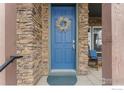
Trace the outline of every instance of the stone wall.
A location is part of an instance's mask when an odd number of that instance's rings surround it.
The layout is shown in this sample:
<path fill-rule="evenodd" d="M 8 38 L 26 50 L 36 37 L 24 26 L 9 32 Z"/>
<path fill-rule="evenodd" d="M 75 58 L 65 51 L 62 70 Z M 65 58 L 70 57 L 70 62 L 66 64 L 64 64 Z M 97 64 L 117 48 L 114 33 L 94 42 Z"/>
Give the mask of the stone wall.
<path fill-rule="evenodd" d="M 89 17 L 89 21 L 87 22 L 89 22 L 89 26 L 102 26 L 102 18 L 100 17 Z"/>
<path fill-rule="evenodd" d="M 17 60 L 17 83 L 18 85 L 31 84 L 31 85 L 36 83 L 40 78 L 42 74 L 44 74 L 43 75 L 48 73 L 48 47 L 47 43 L 48 37 L 48 17 L 48 5 L 46 4 L 17 4 L 17 54 L 25 56 L 21 59 Z"/>
<path fill-rule="evenodd" d="M 83 75 L 87 74 L 88 70 L 88 54 L 87 56 L 88 48 L 88 4 L 79 4 L 78 7 L 78 16 L 79 14 L 78 19 L 78 32 L 79 30 L 78 35 L 78 62 L 79 60 L 78 65 L 78 74 L 83 74 Z"/>
<path fill-rule="evenodd" d="M 17 60 L 17 84 L 32 84 L 34 79 L 33 76 L 33 64 L 34 66 L 33 59 L 33 38 L 34 40 L 33 33 L 33 29 L 32 24 L 33 26 L 32 17 L 32 5 L 30 4 L 17 4 L 17 43 L 16 41 L 17 47 L 17 54 L 25 56 L 21 59 Z"/>
<path fill-rule="evenodd" d="M 49 4 L 41 4 L 42 6 L 42 64 L 43 62 L 42 69 L 42 75 L 48 75 L 49 69 L 49 64 L 48 59 L 49 61 L 49 56 L 48 51 L 49 53 L 48 48 L 48 42 L 49 44 L 48 40 L 49 34 L 48 35 L 49 31 L 49 19 L 50 13 L 49 15 L 49 11 L 48 7 L 49 9 Z"/>

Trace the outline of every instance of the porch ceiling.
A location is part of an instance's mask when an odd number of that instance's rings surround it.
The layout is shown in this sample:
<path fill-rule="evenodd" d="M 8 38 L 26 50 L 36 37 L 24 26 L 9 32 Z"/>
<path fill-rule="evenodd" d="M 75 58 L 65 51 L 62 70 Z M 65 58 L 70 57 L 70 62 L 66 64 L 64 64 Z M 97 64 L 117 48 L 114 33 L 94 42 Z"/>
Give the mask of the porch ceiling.
<path fill-rule="evenodd" d="M 102 4 L 100 3 L 90 3 L 88 4 L 89 12 L 89 17 L 101 17 L 102 11 Z"/>

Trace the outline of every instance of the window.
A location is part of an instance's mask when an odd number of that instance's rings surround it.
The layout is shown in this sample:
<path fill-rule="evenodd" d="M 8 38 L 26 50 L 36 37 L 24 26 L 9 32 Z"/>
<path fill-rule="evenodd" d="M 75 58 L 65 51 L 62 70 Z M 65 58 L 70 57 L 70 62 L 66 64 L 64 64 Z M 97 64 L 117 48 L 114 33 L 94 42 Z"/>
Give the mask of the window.
<path fill-rule="evenodd" d="M 88 35 L 88 39 L 89 49 L 92 50 L 90 49 L 95 50 L 97 51 L 98 58 L 99 57 L 103 56 L 102 55 L 101 51 L 102 53 L 102 27 L 100 26 L 93 26 L 89 28 Z"/>

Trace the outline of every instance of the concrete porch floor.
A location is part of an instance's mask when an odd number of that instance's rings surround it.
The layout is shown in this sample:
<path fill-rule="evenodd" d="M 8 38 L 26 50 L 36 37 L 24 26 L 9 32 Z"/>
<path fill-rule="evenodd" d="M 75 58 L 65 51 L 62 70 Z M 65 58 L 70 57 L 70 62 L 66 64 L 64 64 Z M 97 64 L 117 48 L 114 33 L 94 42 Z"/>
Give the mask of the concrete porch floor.
<path fill-rule="evenodd" d="M 81 75 L 77 76 L 77 80 L 78 78 L 76 85 L 102 85 L 102 68 L 99 68 L 99 70 L 96 70 L 96 68 L 90 68 L 89 66 L 89 70 L 87 75 Z M 39 81 L 37 84 L 38 85 L 42 85 L 49 86 L 47 82 L 47 76 L 43 76 Z"/>

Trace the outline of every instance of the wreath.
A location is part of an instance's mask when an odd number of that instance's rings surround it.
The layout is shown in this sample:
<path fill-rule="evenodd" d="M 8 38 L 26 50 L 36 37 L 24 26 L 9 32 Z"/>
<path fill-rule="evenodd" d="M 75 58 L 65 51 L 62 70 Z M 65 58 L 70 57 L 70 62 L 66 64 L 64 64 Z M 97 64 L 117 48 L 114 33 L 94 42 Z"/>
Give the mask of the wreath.
<path fill-rule="evenodd" d="M 61 16 L 61 18 L 60 16 L 56 22 L 56 25 L 59 30 L 61 31 L 65 31 L 70 27 L 71 23 L 71 22 L 68 17 Z"/>

